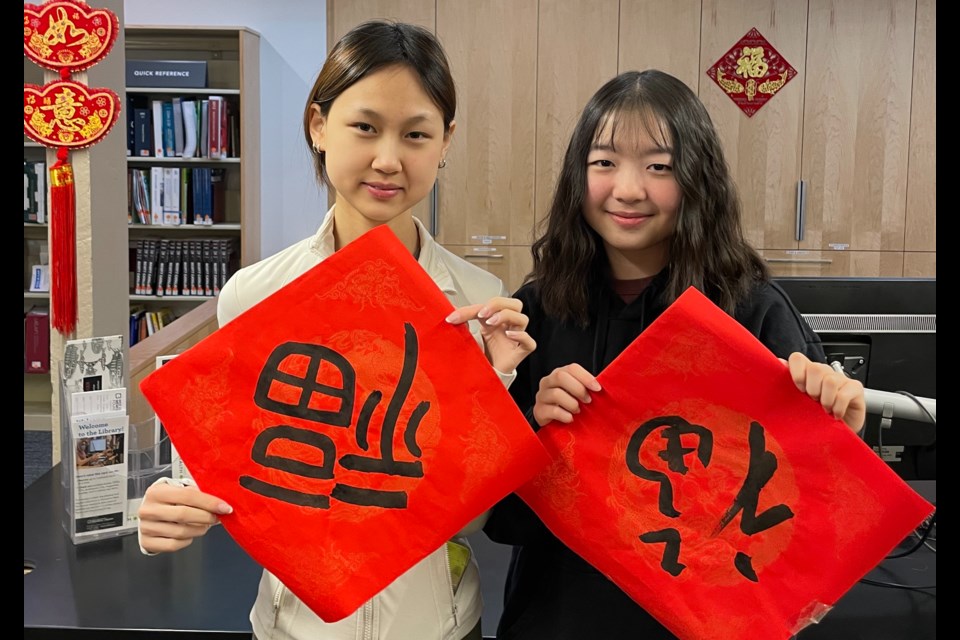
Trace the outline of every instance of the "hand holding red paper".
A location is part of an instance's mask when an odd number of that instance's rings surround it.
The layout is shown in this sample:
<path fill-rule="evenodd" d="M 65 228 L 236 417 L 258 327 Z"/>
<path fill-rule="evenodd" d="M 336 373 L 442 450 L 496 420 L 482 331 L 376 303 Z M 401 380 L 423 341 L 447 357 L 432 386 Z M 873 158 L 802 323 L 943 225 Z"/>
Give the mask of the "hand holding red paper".
<path fill-rule="evenodd" d="M 550 375 L 567 376 L 541 386 L 537 405 L 547 393 L 557 413 L 538 435 L 553 457 L 551 464 L 517 492 L 560 540 L 603 573 L 680 638 L 788 638 L 823 614 L 934 510 L 901 479 L 853 431 L 799 389 L 788 368 L 745 329 L 694 289 L 689 289 L 595 380 L 602 390 L 590 389 L 591 377 L 560 369 Z M 829 407 L 838 399 L 837 389 L 816 388 Z M 557 389 L 565 389 L 566 399 L 590 397 L 592 402 L 562 403 Z"/>
<path fill-rule="evenodd" d="M 327 622 L 344 618 L 526 480 L 548 461 L 542 447 L 467 329 L 445 321 L 453 307 L 386 225 L 367 233 L 147 377 L 140 386 L 202 490 L 234 507 L 221 521 L 238 543 Z"/>

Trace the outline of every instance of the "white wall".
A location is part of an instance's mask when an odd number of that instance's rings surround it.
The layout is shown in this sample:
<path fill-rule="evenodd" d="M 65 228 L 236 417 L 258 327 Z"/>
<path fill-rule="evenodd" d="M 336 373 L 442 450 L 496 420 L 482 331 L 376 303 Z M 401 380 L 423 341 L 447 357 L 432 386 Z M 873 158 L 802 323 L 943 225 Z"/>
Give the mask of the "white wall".
<path fill-rule="evenodd" d="M 303 139 L 302 114 L 307 95 L 324 61 L 326 49 L 326 0 L 185 0 L 124 0 L 125 24 L 169 26 L 189 25 L 246 27 L 260 34 L 261 146 L 261 257 L 266 257 L 298 240 L 313 234 L 326 210 L 326 194 L 316 183 L 309 152 Z"/>

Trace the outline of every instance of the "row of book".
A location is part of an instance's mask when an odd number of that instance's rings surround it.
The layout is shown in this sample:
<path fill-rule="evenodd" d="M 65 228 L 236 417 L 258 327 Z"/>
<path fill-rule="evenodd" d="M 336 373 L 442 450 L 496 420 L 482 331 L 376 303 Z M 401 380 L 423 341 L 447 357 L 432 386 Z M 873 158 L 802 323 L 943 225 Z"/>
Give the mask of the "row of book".
<path fill-rule="evenodd" d="M 132 293 L 139 295 L 172 296 L 215 296 L 239 265 L 239 242 L 237 238 L 175 239 L 142 238 L 137 241 L 131 259 Z"/>
<path fill-rule="evenodd" d="M 163 167 L 156 166 L 142 168 L 128 167 L 128 224 L 174 225 L 189 224 L 196 225 L 211 225 L 226 222 L 226 180 L 225 169 L 216 167 Z"/>
<path fill-rule="evenodd" d="M 127 94 L 127 155 L 133 157 L 170 157 L 222 159 L 232 157 L 239 157 L 239 136 L 237 103 L 220 96 L 213 95 L 202 99 L 189 99 L 178 97 L 167 99 L 149 99 L 145 95 Z"/>
<path fill-rule="evenodd" d="M 45 161 L 32 161 L 24 159 L 24 222 L 47 223 L 46 182 L 47 169 Z"/>
<path fill-rule="evenodd" d="M 176 316 L 171 308 L 165 307 L 154 310 L 147 309 L 145 305 L 132 305 L 130 311 L 130 342 L 131 346 L 148 337 L 174 321 Z"/>

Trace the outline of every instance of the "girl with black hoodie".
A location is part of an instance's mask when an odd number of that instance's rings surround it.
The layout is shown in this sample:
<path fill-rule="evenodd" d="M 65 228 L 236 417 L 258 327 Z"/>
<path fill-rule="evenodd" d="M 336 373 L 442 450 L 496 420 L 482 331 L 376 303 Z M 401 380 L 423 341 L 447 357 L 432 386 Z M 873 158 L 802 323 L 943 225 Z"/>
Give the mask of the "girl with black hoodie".
<path fill-rule="evenodd" d="M 866 408 L 862 384 L 828 367 L 821 344 L 782 289 L 773 282 L 761 256 L 747 244 L 742 232 L 739 200 L 716 131 L 702 102 L 683 82 L 661 71 L 625 72 L 607 82 L 588 102 L 570 139 L 544 231 L 533 245 L 534 268 L 516 295 L 529 319 L 528 332 L 540 347 L 517 367 L 518 378 L 509 390 L 536 430 L 554 421 L 568 423 L 600 388 L 595 377 L 685 290 L 692 285 L 739 322 L 784 361 L 798 387 L 857 432 L 862 428 Z M 496 506 L 484 530 L 493 541 L 514 545 L 497 640 L 601 640 L 668 638 L 674 637 L 614 584 L 556 539 L 515 494 Z"/>

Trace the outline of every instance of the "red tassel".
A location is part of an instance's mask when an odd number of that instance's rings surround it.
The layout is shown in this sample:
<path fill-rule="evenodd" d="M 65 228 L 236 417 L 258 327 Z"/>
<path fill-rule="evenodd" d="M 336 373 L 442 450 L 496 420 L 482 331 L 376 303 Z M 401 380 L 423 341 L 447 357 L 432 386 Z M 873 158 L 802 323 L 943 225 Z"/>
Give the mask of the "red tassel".
<path fill-rule="evenodd" d="M 76 328 L 78 311 L 77 306 L 76 245 L 76 223 L 74 179 L 72 166 L 68 161 L 68 150 L 60 147 L 57 154 L 58 161 L 50 168 L 50 205 L 51 284 L 52 326 L 64 336 L 72 334 Z"/>

